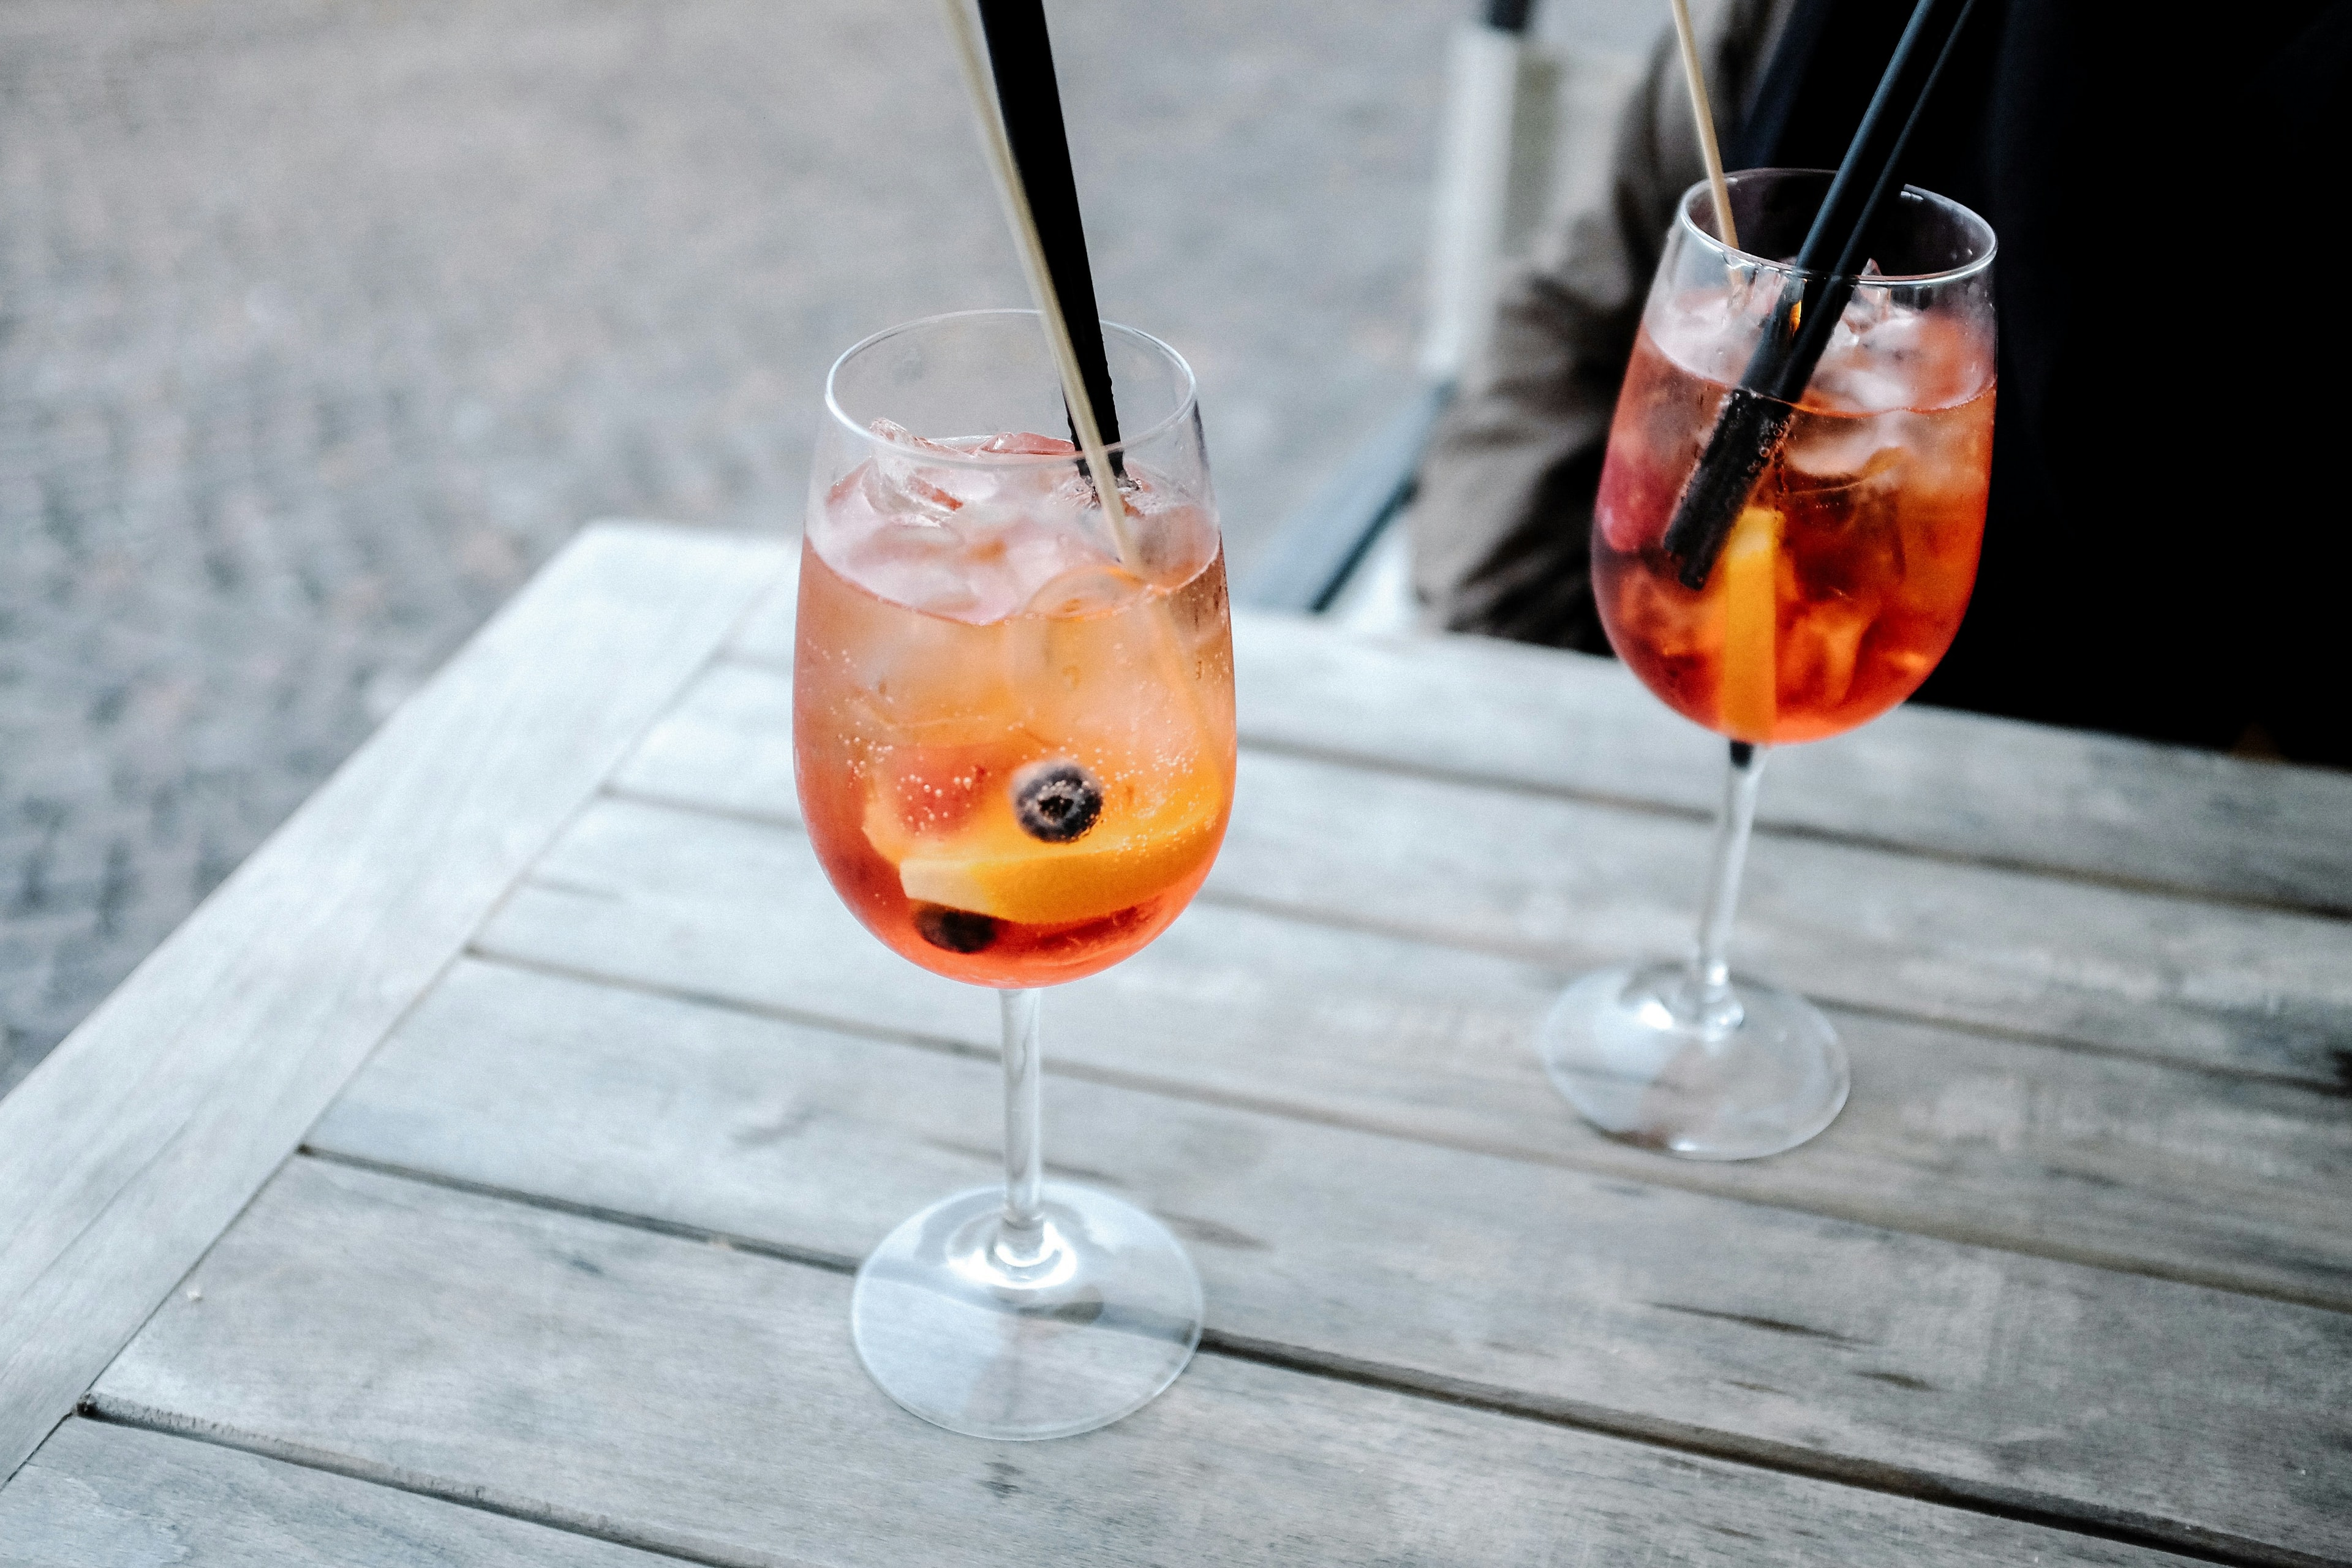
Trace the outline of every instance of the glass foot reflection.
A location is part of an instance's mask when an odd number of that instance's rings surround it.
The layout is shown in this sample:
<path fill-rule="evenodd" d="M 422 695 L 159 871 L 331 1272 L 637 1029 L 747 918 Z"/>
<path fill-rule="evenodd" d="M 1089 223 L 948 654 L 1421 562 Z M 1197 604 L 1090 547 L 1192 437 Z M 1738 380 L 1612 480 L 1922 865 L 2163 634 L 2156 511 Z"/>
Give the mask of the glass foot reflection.
<path fill-rule="evenodd" d="M 1706 1017 L 1683 1001 L 1689 971 L 1680 963 L 1609 969 L 1585 976 L 1562 994 L 1538 1030 L 1538 1051 L 1557 1088 L 1590 1122 L 1616 1139 L 1695 1159 L 1736 1160 L 1778 1153 L 1809 1141 L 1834 1120 L 1847 1100 L 1851 1078 L 1845 1054 L 1826 1017 L 1803 997 L 1743 977 L 1734 982 L 1737 1004 Z"/>
<path fill-rule="evenodd" d="M 1003 1231 L 1004 1188 L 982 1188 L 947 1198 L 903 1222 L 869 1255 L 857 1276 L 852 1308 L 853 1338 L 862 1362 L 883 1389 L 913 1414 L 959 1434 L 1002 1439 L 1037 1439 L 1073 1435 L 1108 1424 L 1145 1405 L 1171 1383 L 1191 1359 L 1202 1331 L 1202 1298 L 1199 1275 L 1181 1244 L 1157 1219 L 1123 1201 L 1081 1187 L 1049 1183 L 1044 1189 L 1042 1236 L 1009 1236 Z"/>

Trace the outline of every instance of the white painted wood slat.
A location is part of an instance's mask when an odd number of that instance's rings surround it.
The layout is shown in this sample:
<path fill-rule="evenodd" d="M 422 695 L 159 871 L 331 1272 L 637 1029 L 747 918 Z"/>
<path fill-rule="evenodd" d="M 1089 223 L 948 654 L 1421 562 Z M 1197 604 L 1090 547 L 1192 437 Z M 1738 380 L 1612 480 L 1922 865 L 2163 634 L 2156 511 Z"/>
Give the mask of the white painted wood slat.
<path fill-rule="evenodd" d="M 1846 736 L 1776 752 L 1758 816 L 1761 831 L 1823 835 L 1981 861 L 2347 914 L 2352 907 L 2352 773 L 2233 759 L 2201 751 L 1907 705 Z M 1616 661 L 1471 637 L 1363 637 L 1318 618 L 1236 610 L 1234 629 L 1240 731 L 1244 743 L 1607 801 L 1636 802 L 1702 817 L 1714 810 L 1721 785 L 1722 742 L 1671 712 Z M 793 597 L 770 599 L 730 643 L 738 657 L 785 669 L 793 643 Z"/>
<path fill-rule="evenodd" d="M 2352 773 L 2232 759 L 2204 752 L 1914 706 L 1900 709 L 1846 736 L 1777 751 L 1759 810 L 1762 827 L 1832 835 L 1964 858 L 2352 914 Z M 1243 742 L 1596 797 L 1652 802 L 1702 815 L 1713 811 L 1720 786 L 1723 742 L 1674 714 L 1615 661 L 1473 637 L 1360 637 L 1302 617 L 1248 613 L 1236 617 L 1236 674 Z M 770 645 L 789 630 L 769 617 L 757 634 Z"/>
<path fill-rule="evenodd" d="M 13 1472 L 272 1170 L 382 1034 L 457 950 L 488 907 L 602 780 L 777 572 L 778 546 L 632 525 L 590 530 L 370 742 L 0 1106 L 0 1477 Z"/>
<path fill-rule="evenodd" d="M 1411 1384 L 1846 1479 L 1878 1480 L 2280 1560 L 2352 1561 L 2352 1317 L 1811 1218 L 1715 1198 L 1087 1082 L 1048 1082 L 1049 1163 L 1152 1205 L 1192 1241 L 1207 1281 L 1212 1334 L 1315 1366 L 1368 1372 Z M 484 966 L 456 971 L 331 1110 L 310 1141 L 315 1147 L 597 1210 L 637 1214 L 847 1262 L 921 1204 L 996 1173 L 994 1067 L 952 1053 L 785 1027 L 768 1020 Z"/>
<path fill-rule="evenodd" d="M 785 1261 L 303 1160 L 291 1163 L 196 1272 L 202 1301 L 175 1298 L 107 1374 L 93 1399 L 110 1416 L 252 1441 L 420 1488 L 463 1484 L 491 1504 L 718 1564 L 1472 1563 L 1552 1568 L 1582 1563 L 1758 1564 L 1873 1561 L 1921 1565 L 2178 1562 L 2156 1552 L 1205 1354 L 1166 1396 L 1115 1427 L 1052 1444 L 990 1444 L 944 1434 L 892 1407 L 856 1367 L 845 1332 L 848 1280 Z"/>
<path fill-rule="evenodd" d="M 662 1568 L 668 1559 L 464 1506 L 184 1437 L 73 1418 L 60 1426 L 0 1493 L 0 1568 L 390 1568 L 468 1563 L 510 1568 Z"/>
<path fill-rule="evenodd" d="M 1755 842 L 1744 879 L 1733 963 L 1824 1001 L 2340 1089 L 2352 1089 L 2352 922 L 2302 913 L 2237 908 L 1839 844 L 1787 837 Z M 1211 887 L 1220 893 L 1311 915 L 1583 966 L 1639 957 L 1681 957 L 1695 925 L 1711 829 L 1700 823 L 1359 770 L 1260 752 L 1244 753 L 1232 831 Z"/>
<path fill-rule="evenodd" d="M 2352 921 L 2303 912 L 2242 907 L 1785 835 L 1758 839 L 1750 858 L 1734 960 L 1824 1001 L 2352 1090 Z M 1711 829 L 1696 819 L 1244 749 L 1234 819 L 1209 887 L 1210 896 L 1535 959 L 1568 971 L 1633 958 L 1678 956 L 1691 937 Z M 795 821 L 791 766 L 789 674 L 740 664 L 709 671 L 624 768 L 620 787 L 667 801 Z"/>
<path fill-rule="evenodd" d="M 890 1408 L 847 1352 L 845 1279 L 760 1251 L 846 1262 L 918 1203 L 992 1173 L 997 1125 L 988 998 L 915 973 L 848 921 L 790 824 L 791 561 L 782 547 L 606 529 L 550 572 L 37 1074 L 0 1113 L 0 1190 L 55 1194 L 0 1236 L 0 1475 L 6 1475 L 257 1184 L 526 865 L 531 872 L 310 1135 L 330 1159 L 291 1162 L 100 1382 L 98 1413 L 219 1443 L 70 1421 L 0 1494 L 0 1568 L 24 1521 L 114 1550 L 217 1501 L 189 1562 L 228 1561 L 280 1530 L 297 1563 L 382 1518 L 383 1562 L 443 1561 L 475 1525 L 520 1532 L 499 1561 L 637 1562 L 633 1547 L 721 1563 L 1307 1561 L 2157 1563 L 2161 1553 L 1992 1516 L 2012 1512 L 2264 1563 L 2352 1563 L 2352 1260 L 2347 1123 L 2323 1089 L 2352 1086 L 2352 926 L 2346 923 L 2352 781 L 1946 715 L 1910 713 L 1779 761 L 1742 955 L 1837 1003 L 1863 1077 L 1845 1121 L 1798 1156 L 1737 1168 L 1668 1165 L 1591 1137 L 1553 1100 L 1524 1049 L 1527 1026 L 1569 970 L 1685 940 L 1717 767 L 1716 747 L 1606 666 L 1464 639 L 1381 646 L 1277 618 L 1243 618 L 1244 794 L 1209 900 L 1150 952 L 1049 1005 L 1049 1156 L 1161 1208 L 1203 1261 L 1218 1344 L 1273 1364 L 1209 1354 L 1166 1400 L 1107 1432 L 1054 1446 L 974 1446 Z M 78 1526 L 72 1488 L 114 1489 Z"/>
<path fill-rule="evenodd" d="M 1202 1093 L 1322 1120 L 1777 1203 L 1881 1225 L 2352 1310 L 2352 1207 L 2342 1201 L 2352 1136 L 2341 1102 L 2306 1090 L 1853 1015 L 1839 1017 L 1857 1065 L 1855 1097 L 1828 1133 L 1797 1155 L 1767 1162 L 1690 1164 L 1612 1143 L 1587 1130 L 1544 1079 L 1528 1043 L 1563 974 L 1539 965 L 1202 903 L 1150 949 L 1102 975 L 1055 991 L 1050 1070 L 1087 1070 L 1180 1094 Z M 917 972 L 854 924 L 797 832 L 610 801 L 586 813 L 478 938 L 481 950 L 534 964 L 992 1048 L 997 1022 L 984 994 Z"/>

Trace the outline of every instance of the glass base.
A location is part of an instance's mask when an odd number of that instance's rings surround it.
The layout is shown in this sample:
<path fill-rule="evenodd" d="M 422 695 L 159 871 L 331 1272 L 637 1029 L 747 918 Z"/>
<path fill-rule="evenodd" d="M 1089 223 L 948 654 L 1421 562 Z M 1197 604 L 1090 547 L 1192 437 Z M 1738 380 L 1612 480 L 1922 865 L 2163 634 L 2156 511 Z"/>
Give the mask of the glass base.
<path fill-rule="evenodd" d="M 1737 1003 L 1703 1020 L 1678 1005 L 1688 971 L 1679 963 L 1605 970 L 1582 977 L 1561 994 L 1538 1030 L 1538 1052 L 1556 1087 L 1591 1123 L 1615 1139 L 1694 1159 L 1733 1160 L 1767 1156 L 1801 1145 L 1830 1125 L 1846 1102 L 1851 1080 L 1847 1058 L 1828 1019 L 1803 997 L 1741 977 L 1734 980 Z"/>
<path fill-rule="evenodd" d="M 1202 1328 L 1202 1293 L 1198 1273 L 1181 1245 L 1157 1219 L 1121 1200 L 1086 1188 L 1049 1183 L 1044 1189 L 1045 1233 L 1033 1263 L 1016 1267 L 1002 1252 L 1003 1187 L 978 1189 L 949 1197 L 904 1221 L 869 1255 L 857 1274 L 852 1306 L 852 1335 L 861 1361 L 882 1389 L 909 1412 L 956 1433 L 995 1439 L 1039 1439 L 1075 1435 L 1109 1424 L 1147 1404 L 1173 1382 L 1192 1355 Z"/>

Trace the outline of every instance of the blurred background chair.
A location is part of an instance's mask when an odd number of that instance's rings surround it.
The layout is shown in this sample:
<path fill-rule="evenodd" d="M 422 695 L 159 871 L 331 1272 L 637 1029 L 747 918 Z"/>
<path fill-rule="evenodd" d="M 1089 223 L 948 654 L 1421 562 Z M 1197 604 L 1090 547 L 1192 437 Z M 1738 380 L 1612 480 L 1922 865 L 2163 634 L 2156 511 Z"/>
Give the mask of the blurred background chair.
<path fill-rule="evenodd" d="M 1418 359 L 1420 384 L 1370 434 L 1322 490 L 1284 521 L 1239 588 L 1238 599 L 1255 607 L 1327 614 L 1365 631 L 1404 632 L 1416 625 L 1407 516 L 1423 453 L 1460 376 L 1486 348 L 1500 279 L 1534 257 L 1565 210 L 1587 198 L 1604 177 L 1608 132 L 1637 85 L 1640 61 L 1631 51 L 1594 42 L 1591 19 L 1570 6 L 1537 7 L 1536 0 L 1489 0 L 1454 34 L 1433 194 L 1424 313 Z"/>

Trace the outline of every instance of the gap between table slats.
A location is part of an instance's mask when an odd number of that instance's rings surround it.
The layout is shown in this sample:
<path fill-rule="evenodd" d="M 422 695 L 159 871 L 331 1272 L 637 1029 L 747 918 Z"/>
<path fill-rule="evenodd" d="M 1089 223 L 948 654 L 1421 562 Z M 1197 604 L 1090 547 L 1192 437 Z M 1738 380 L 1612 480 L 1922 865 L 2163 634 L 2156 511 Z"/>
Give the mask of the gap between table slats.
<path fill-rule="evenodd" d="M 328 1465 L 287 1462 L 228 1444 L 77 1416 L 63 1423 L 0 1495 L 0 1568 L 147 1568 L 165 1562 L 180 1568 L 419 1568 L 425 1563 L 532 1564 L 534 1568 L 657 1568 L 678 1561 L 522 1520 L 465 1495 L 432 1496 Z"/>
<path fill-rule="evenodd" d="M 585 800 L 786 563 L 777 545 L 635 524 L 589 528 L 314 795 L 0 1105 L 0 1478 L 13 1472 L 281 1160 L 371 1047 L 463 944 L 491 902 Z"/>
<path fill-rule="evenodd" d="M 1818 998 L 1873 1011 L 2352 1090 L 2352 921 L 2223 904 L 1785 836 L 1755 847 L 1734 958 Z M 1204 896 L 1277 910 L 1302 918 L 1507 953 L 1568 970 L 1632 957 L 1678 954 L 1688 942 L 1710 831 L 1700 822 L 1245 749 L 1234 824 Z M 707 673 L 614 778 L 620 793 L 760 819 L 797 822 L 789 747 L 790 678 L 773 670 L 725 663 Z"/>
<path fill-rule="evenodd" d="M 1292 1347 L 1302 1364 L 1385 1368 L 1388 1381 L 1843 1479 L 1889 1485 L 2269 1562 L 2352 1560 L 2343 1505 L 2352 1488 L 2341 1402 L 2352 1389 L 2352 1317 L 1895 1234 L 1603 1177 L 1056 1078 L 1048 1081 L 1049 1159 L 1064 1175 L 1122 1188 L 1190 1239 L 1208 1278 L 1213 1329 L 1234 1343 Z M 472 964 L 459 970 L 333 1108 L 310 1142 L 336 1154 L 847 1259 L 929 1198 L 989 1179 L 996 1157 L 989 1063 Z"/>
<path fill-rule="evenodd" d="M 2238 760 L 2211 752 L 1909 705 L 1842 738 L 1779 750 L 1759 813 L 1760 832 L 1790 832 L 2189 894 L 2352 915 L 2352 773 Z M 1315 618 L 1240 610 L 1234 618 L 1243 742 L 1350 763 L 1706 816 L 1715 809 L 1723 742 L 1674 714 L 1613 660 L 1473 637 L 1363 637 Z M 788 669 L 793 647 L 793 598 L 783 595 L 767 604 L 730 642 L 736 658 Z"/>
<path fill-rule="evenodd" d="M 2127 1545 L 1687 1455 L 1223 1356 L 1203 1355 L 1169 1394 L 1114 1428 L 1051 1444 L 996 1445 L 952 1436 L 897 1411 L 864 1377 L 845 1342 L 846 1279 L 767 1258 L 325 1163 L 295 1161 L 194 1276 L 203 1300 L 173 1299 L 93 1394 L 108 1418 L 183 1430 L 425 1490 L 459 1489 L 496 1507 L 714 1564 L 953 1561 L 976 1564 L 1454 1561 L 1537 1565 L 1648 1558 L 1694 1565 L 1868 1560 L 1934 1565 L 2027 1561 L 2147 1565 L 2179 1560 Z"/>
<path fill-rule="evenodd" d="M 1392 934 L 1319 886 L 1345 876 L 1338 831 L 1263 806 L 1271 790 L 1246 764 L 1243 805 L 1212 893 L 1154 946 L 1108 973 L 1057 994 L 1055 1009 L 1079 1022 L 1075 1060 L 1142 1075 L 1175 1093 L 1208 1090 L 1303 1114 L 1761 1199 L 1921 1232 L 2342 1308 L 2352 1307 L 2352 1210 L 2337 1200 L 2352 1151 L 2344 1101 L 2298 1080 L 2270 1082 L 2210 1062 L 2148 1061 L 2121 1045 L 2096 1051 L 1841 1008 L 1839 1020 L 1859 1065 L 1855 1100 L 1826 1136 L 1791 1158 L 1754 1163 L 1685 1164 L 1596 1139 L 1572 1118 L 1538 1072 L 1528 1042 L 1542 1010 L 1575 965 L 1640 951 L 1640 931 L 1618 946 L 1515 956 Z M 652 735 L 618 777 L 621 788 L 677 799 L 709 782 L 717 810 L 614 798 L 587 815 L 487 931 L 485 948 L 517 959 L 805 1015 L 848 973 L 897 1027 L 992 1040 L 985 1016 L 941 1024 L 958 987 L 920 978 L 844 916 L 796 828 L 779 815 L 781 745 L 759 741 L 780 689 L 772 681 L 719 668 Z M 1592 875 L 1590 902 L 1553 911 L 1587 942 L 1618 925 L 1680 923 Z M 1408 883 L 1423 906 L 1470 905 L 1494 883 L 1423 876 Z M 2333 922 L 2307 922 L 2303 967 L 2326 987 Z M 2212 1020 L 2189 1007 L 2175 1013 L 2173 1033 Z M 2096 901 L 2145 910 L 2142 900 L 2099 891 Z M 1319 900 L 1313 924 L 1295 918 L 1309 895 Z M 2110 994 L 2103 1004 L 2129 1024 L 2131 1009 Z M 2029 924 L 2049 910 L 2006 913 Z"/>

